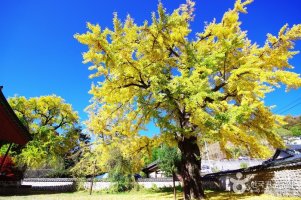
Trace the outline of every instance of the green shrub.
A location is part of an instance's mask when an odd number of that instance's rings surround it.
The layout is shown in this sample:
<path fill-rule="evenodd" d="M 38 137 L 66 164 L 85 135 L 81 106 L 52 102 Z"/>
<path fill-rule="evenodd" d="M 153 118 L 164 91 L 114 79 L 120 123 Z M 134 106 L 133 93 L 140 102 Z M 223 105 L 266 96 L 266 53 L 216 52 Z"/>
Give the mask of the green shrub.
<path fill-rule="evenodd" d="M 147 174 L 144 172 L 142 171 L 139 173 L 142 178 L 147 178 Z"/>
<path fill-rule="evenodd" d="M 158 191 L 158 189 L 157 185 L 153 183 L 150 189 L 151 191 L 156 192 Z"/>
<path fill-rule="evenodd" d="M 69 170 L 63 169 L 57 169 L 44 176 L 47 178 L 71 178 L 73 177 L 71 172 Z"/>
<path fill-rule="evenodd" d="M 85 178 L 78 178 L 76 182 L 76 190 L 78 191 L 82 191 L 86 190 L 84 186 L 84 183 L 88 180 Z"/>
<path fill-rule="evenodd" d="M 248 163 L 242 162 L 244 163 L 240 163 L 240 168 L 248 168 L 249 164 L 248 166 Z"/>
<path fill-rule="evenodd" d="M 118 192 L 122 192 L 131 190 L 134 186 L 134 178 L 130 175 L 124 175 L 118 172 L 113 172 L 110 176 L 110 180 L 112 184 L 110 188 L 110 192 L 114 193 Z"/>
<path fill-rule="evenodd" d="M 219 168 L 215 166 L 211 168 L 212 172 L 215 173 L 220 172 Z"/>

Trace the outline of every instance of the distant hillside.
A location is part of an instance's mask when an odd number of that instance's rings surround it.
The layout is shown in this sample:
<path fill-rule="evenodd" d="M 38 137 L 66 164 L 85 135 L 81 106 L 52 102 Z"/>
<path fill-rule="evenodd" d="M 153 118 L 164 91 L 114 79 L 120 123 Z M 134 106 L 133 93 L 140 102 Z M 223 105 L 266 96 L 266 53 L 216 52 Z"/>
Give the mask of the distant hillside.
<path fill-rule="evenodd" d="M 287 124 L 285 125 L 281 128 L 276 131 L 282 136 L 292 136 L 301 137 L 301 116 L 298 116 L 296 117 L 288 115 L 289 116 L 285 116 L 284 120 Z"/>

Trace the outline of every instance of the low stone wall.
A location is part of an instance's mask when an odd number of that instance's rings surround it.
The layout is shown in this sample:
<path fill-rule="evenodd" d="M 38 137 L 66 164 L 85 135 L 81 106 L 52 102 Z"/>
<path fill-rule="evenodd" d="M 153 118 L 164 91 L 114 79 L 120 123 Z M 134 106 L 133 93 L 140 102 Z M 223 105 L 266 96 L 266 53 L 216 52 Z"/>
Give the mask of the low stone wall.
<path fill-rule="evenodd" d="M 258 159 L 239 160 L 236 160 L 232 159 L 228 160 L 224 159 L 225 160 L 202 160 L 201 165 L 204 166 L 210 166 L 211 169 L 214 169 L 220 171 L 231 170 L 240 169 L 242 164 L 248 165 L 246 166 L 248 167 L 253 167 L 251 166 L 261 165 L 264 160 Z"/>
<path fill-rule="evenodd" d="M 76 181 L 77 183 L 76 179 L 70 178 L 26 178 L 21 182 L 21 186 L 24 186 L 28 188 L 31 188 L 31 190 L 36 191 L 44 191 L 63 192 L 71 192 L 76 190 L 77 188 Z"/>
<path fill-rule="evenodd" d="M 107 189 L 111 186 L 111 182 L 105 181 L 97 181 L 93 182 L 93 188 L 91 188 L 95 191 L 100 190 Z M 83 182 L 83 187 L 85 190 L 89 190 L 91 186 L 91 182 Z"/>
<path fill-rule="evenodd" d="M 25 178 L 22 182 L 21 186 L 31 186 L 33 189 L 38 190 L 45 190 L 67 192 L 71 191 L 76 189 L 78 185 L 82 186 L 85 189 L 90 189 L 91 183 L 90 181 L 85 181 L 73 178 Z M 94 181 L 93 184 L 93 190 L 100 190 L 109 188 L 111 183 L 107 181 Z"/>
<path fill-rule="evenodd" d="M 8 184 L 8 183 L 0 185 L 0 195 L 22 195 L 41 194 L 58 193 L 69 192 L 73 192 L 77 190 L 77 186 L 76 179 L 66 179 L 58 178 L 60 179 L 52 178 L 54 179 L 48 178 L 25 178 L 27 179 L 22 180 L 20 184 Z"/>
<path fill-rule="evenodd" d="M 76 181 L 76 179 L 68 178 L 27 178 L 22 181 L 22 185 L 25 185 L 35 187 L 53 186 L 63 186 L 74 185 Z"/>
<path fill-rule="evenodd" d="M 0 186 L 5 187 L 17 187 L 21 185 L 21 181 L 0 181 Z"/>
<path fill-rule="evenodd" d="M 77 184 L 80 184 L 84 189 L 88 190 L 91 186 L 91 182 L 89 181 L 83 181 L 71 178 L 27 178 L 22 181 L 22 186 L 30 186 L 35 190 L 43 190 L 58 191 L 67 192 L 72 191 L 76 188 Z M 161 178 L 157 179 L 153 178 L 141 178 L 137 180 L 138 184 L 146 188 L 152 188 L 155 184 L 157 188 L 171 187 L 173 186 L 172 178 Z M 107 181 L 105 181 L 97 180 L 93 182 L 93 190 L 98 191 L 96 190 L 101 190 L 106 189 L 110 187 L 111 183 Z M 176 186 L 180 186 L 180 182 L 176 180 L 175 184 Z"/>
<path fill-rule="evenodd" d="M 154 185 L 159 188 L 170 187 L 174 186 L 173 185 L 172 178 L 139 178 L 137 181 L 137 183 L 145 188 L 149 188 L 147 189 L 154 187 Z M 95 181 L 93 184 L 93 190 L 100 190 L 109 188 L 111 184 L 110 182 L 102 181 Z M 89 189 L 91 185 L 91 182 L 85 182 L 84 181 L 83 186 L 85 189 Z M 176 186 L 179 186 L 181 182 L 177 181 L 175 183 Z"/>
<path fill-rule="evenodd" d="M 159 188 L 169 187 L 173 187 L 173 183 L 172 178 L 142 178 L 137 180 L 138 184 L 141 185 L 146 188 L 151 188 L 155 185 Z M 175 181 L 175 186 L 178 186 L 182 184 L 178 181 Z"/>
<path fill-rule="evenodd" d="M 269 167 L 261 165 L 243 169 L 227 171 L 205 175 L 202 179 L 202 182 L 205 189 L 227 191 L 233 191 L 239 193 L 249 192 L 256 193 L 263 193 L 282 196 L 296 196 L 301 197 L 301 159 L 300 162 L 291 163 L 275 166 L 269 166 Z M 81 181 L 77 179 L 47 178 L 27 178 L 22 181 L 21 186 L 27 187 L 31 186 L 32 190 L 40 191 L 44 190 L 62 192 L 67 192 L 76 190 L 76 189 L 79 184 L 86 189 L 90 188 L 92 182 L 86 181 Z M 138 183 L 146 188 L 152 188 L 155 184 L 157 188 L 167 187 L 172 187 L 172 178 L 163 178 L 157 179 L 151 178 L 141 179 L 143 178 L 137 180 Z M 93 184 L 93 191 L 109 188 L 111 183 L 106 181 L 95 181 Z M 180 185 L 180 181 L 176 181 L 176 186 Z"/>
<path fill-rule="evenodd" d="M 251 168 L 244 169 L 218 173 L 210 174 L 203 177 L 203 185 L 205 189 L 217 190 L 228 191 L 233 191 L 239 193 L 249 192 L 256 193 L 263 193 L 275 195 L 280 196 L 297 196 L 301 197 L 301 160 L 300 162 L 289 164 L 269 167 L 263 166 L 258 166 Z"/>

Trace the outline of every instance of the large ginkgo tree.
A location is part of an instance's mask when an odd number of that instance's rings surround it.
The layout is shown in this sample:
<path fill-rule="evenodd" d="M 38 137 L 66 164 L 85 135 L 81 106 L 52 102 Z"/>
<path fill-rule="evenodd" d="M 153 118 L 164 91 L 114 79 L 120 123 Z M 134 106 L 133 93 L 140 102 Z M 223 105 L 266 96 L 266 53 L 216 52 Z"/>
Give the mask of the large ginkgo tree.
<path fill-rule="evenodd" d="M 301 86 L 301 80 L 298 74 L 290 71 L 293 67 L 287 61 L 296 54 L 294 50 L 294 41 L 301 38 L 301 25 L 290 26 L 284 25 L 276 36 L 269 34 L 263 47 L 251 42 L 247 37 L 247 32 L 240 29 L 239 13 L 246 13 L 246 6 L 251 0 L 243 1 L 237 0 L 233 8 L 226 12 L 220 22 L 214 21 L 206 25 L 205 29 L 194 37 L 190 35 L 191 31 L 190 26 L 194 16 L 194 2 L 188 1 L 169 15 L 160 2 L 158 12 L 152 14 L 152 20 L 138 26 L 130 16 L 122 23 L 115 14 L 113 21 L 114 26 L 113 30 L 88 23 L 89 32 L 82 34 L 76 34 L 75 38 L 81 43 L 88 46 L 88 51 L 83 54 L 84 62 L 94 64 L 89 68 L 94 71 L 90 78 L 97 78 L 97 83 L 92 86 L 90 92 L 93 96 L 93 102 L 88 109 L 90 115 L 88 126 L 93 132 L 111 138 L 139 138 L 139 131 L 153 120 L 160 129 L 160 134 L 156 141 L 177 145 L 181 152 L 181 172 L 185 199 L 200 199 L 204 197 L 204 193 L 201 183 L 200 168 L 201 160 L 198 142 L 205 138 L 211 138 L 220 142 L 221 148 L 227 152 L 226 144 L 231 143 L 246 149 L 253 156 L 266 157 L 269 152 L 266 141 L 275 148 L 283 145 L 280 138 L 274 131 L 281 122 L 280 117 L 274 115 L 269 107 L 265 106 L 263 101 L 266 94 L 272 91 L 281 84 L 286 85 L 288 90 L 292 88 L 297 88 Z M 136 139 L 129 139 L 128 142 L 140 141 Z"/>
<path fill-rule="evenodd" d="M 72 162 L 70 158 L 68 158 L 79 144 L 81 131 L 78 124 L 79 118 L 77 112 L 73 110 L 72 106 L 64 101 L 65 100 L 60 97 L 53 95 L 45 96 L 29 98 L 28 99 L 22 96 L 17 96 L 7 99 L 10 105 L 18 117 L 29 131 L 33 139 L 25 146 L 21 148 L 16 148 L 11 152 L 19 165 L 26 165 L 29 169 L 42 168 L 48 168 L 61 169 L 68 166 L 68 162 Z"/>

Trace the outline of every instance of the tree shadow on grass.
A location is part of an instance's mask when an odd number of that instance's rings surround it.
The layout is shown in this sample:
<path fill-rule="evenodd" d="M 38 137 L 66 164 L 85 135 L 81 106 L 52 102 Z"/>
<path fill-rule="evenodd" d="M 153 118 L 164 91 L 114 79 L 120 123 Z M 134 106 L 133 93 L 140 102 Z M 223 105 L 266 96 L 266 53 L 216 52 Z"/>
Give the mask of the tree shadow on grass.
<path fill-rule="evenodd" d="M 21 196 L 34 195 L 51 194 L 68 193 L 72 193 L 76 191 L 76 187 L 72 186 L 65 188 L 67 187 L 51 186 L 45 186 L 41 187 L 0 187 L 0 196 Z"/>
<path fill-rule="evenodd" d="M 209 191 L 205 191 L 206 199 L 211 200 L 242 200 L 247 199 L 251 197 L 258 197 L 261 195 L 259 194 L 249 193 L 237 194 L 233 192 L 227 192 Z M 155 190 L 151 190 L 152 193 L 159 193 L 158 196 L 165 198 L 173 198 L 173 188 L 159 188 Z M 181 187 L 178 187 L 177 190 L 177 200 L 184 200 L 183 195 L 183 191 Z"/>
<path fill-rule="evenodd" d="M 157 193 L 158 195 L 159 196 L 164 198 L 168 198 L 168 197 L 173 199 L 173 194 L 174 196 L 173 192 L 174 192 L 172 187 L 163 187 L 159 188 L 155 188 L 154 190 L 154 188 L 147 190 L 152 193 Z M 176 186 L 177 198 L 179 200 L 183 200 L 183 194 L 182 196 L 183 190 L 181 186 Z"/>
<path fill-rule="evenodd" d="M 151 189 L 151 191 L 152 191 L 160 193 L 173 193 L 173 187 L 159 187 L 161 188 Z M 181 186 L 176 186 L 176 191 L 179 192 L 183 192 L 183 190 Z"/>
<path fill-rule="evenodd" d="M 241 200 L 245 199 L 250 198 L 250 196 L 256 197 L 255 196 L 259 197 L 261 195 L 259 194 L 249 193 L 237 194 L 233 192 L 222 192 L 210 191 L 206 191 L 206 199 L 215 200 Z"/>

